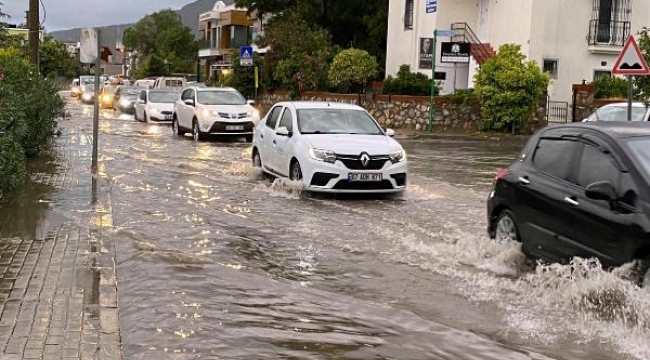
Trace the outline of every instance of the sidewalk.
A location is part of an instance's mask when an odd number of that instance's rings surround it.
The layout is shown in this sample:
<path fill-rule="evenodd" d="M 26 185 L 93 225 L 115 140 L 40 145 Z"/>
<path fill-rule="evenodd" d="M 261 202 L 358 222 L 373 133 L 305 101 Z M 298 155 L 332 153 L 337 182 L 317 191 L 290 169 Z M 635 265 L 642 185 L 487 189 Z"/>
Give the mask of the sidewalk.
<path fill-rule="evenodd" d="M 102 178 L 97 179 L 97 204 L 91 204 L 92 179 L 90 175 L 91 127 L 73 114 L 72 118 L 61 122 L 63 133 L 53 150 L 54 160 L 37 165 L 26 188 L 37 187 L 48 189 L 39 196 L 26 196 L 32 192 L 26 190 L 20 199 L 0 204 L 0 219 L 10 219 L 0 229 L 9 230 L 13 237 L 4 239 L 7 234 L 0 232 L 0 360 L 27 359 L 122 359 L 121 342 L 117 301 L 117 287 L 114 244 L 105 242 L 102 233 L 112 227 L 110 199 L 110 184 Z M 37 203 L 50 205 L 40 214 L 34 214 Z M 34 227 L 28 231 L 15 230 L 11 227 Z"/>

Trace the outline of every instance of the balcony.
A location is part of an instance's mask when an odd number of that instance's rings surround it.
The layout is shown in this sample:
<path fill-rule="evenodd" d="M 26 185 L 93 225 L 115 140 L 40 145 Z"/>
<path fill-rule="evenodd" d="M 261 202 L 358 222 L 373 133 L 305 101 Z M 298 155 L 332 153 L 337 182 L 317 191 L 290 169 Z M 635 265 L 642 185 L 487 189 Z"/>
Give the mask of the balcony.
<path fill-rule="evenodd" d="M 589 51 L 593 53 L 610 54 L 616 54 L 620 53 L 621 49 L 630 33 L 631 29 L 631 23 L 628 21 L 604 21 L 597 19 L 590 20 L 589 33 L 587 40 L 589 47 Z"/>

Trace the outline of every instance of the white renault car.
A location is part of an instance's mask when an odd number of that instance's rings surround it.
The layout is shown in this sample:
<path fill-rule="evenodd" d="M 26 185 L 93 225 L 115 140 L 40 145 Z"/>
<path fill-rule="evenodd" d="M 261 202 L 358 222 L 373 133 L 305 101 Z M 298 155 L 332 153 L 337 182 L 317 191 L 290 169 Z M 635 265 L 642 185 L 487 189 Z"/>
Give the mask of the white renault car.
<path fill-rule="evenodd" d="M 172 125 L 174 133 L 178 135 L 183 135 L 187 132 L 191 132 L 196 141 L 205 139 L 209 135 L 246 137 L 247 142 L 252 142 L 254 126 L 260 121 L 259 111 L 252 106 L 253 102 L 247 100 L 234 88 L 223 87 L 215 88 L 193 86 L 184 89 L 175 104 Z"/>
<path fill-rule="evenodd" d="M 319 192 L 364 192 L 381 193 L 400 192 L 405 190 L 407 182 L 407 162 L 405 152 L 400 144 L 392 138 L 395 132 L 389 129 L 384 131 L 368 112 L 359 106 L 335 103 L 317 102 L 283 102 L 275 105 L 255 128 L 252 155 L 253 166 L 259 167 L 265 172 L 274 176 L 285 177 L 295 181 L 302 181 L 304 190 Z"/>
<path fill-rule="evenodd" d="M 170 90 L 158 90 L 148 89 L 142 91 L 134 107 L 134 117 L 136 121 L 142 121 L 146 122 L 157 121 L 172 121 L 175 101 L 179 99 L 181 93 Z"/>

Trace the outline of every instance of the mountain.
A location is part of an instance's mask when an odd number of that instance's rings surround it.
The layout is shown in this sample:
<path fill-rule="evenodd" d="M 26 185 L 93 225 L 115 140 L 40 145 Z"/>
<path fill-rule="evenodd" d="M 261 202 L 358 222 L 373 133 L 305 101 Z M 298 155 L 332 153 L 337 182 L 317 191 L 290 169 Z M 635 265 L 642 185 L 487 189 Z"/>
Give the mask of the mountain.
<path fill-rule="evenodd" d="M 199 0 L 186 5 L 176 12 L 180 14 L 183 24 L 193 30 L 197 38 L 202 37 L 202 35 L 198 30 L 198 18 L 201 13 L 208 11 L 210 11 L 218 0 Z M 68 30 L 56 31 L 47 34 L 56 40 L 61 41 L 79 41 L 80 38 L 81 28 L 76 28 Z M 117 39 L 122 39 L 123 34 L 126 29 L 135 24 L 121 24 L 119 25 L 113 25 L 102 28 L 109 29 L 115 29 L 117 33 Z M 226 5 L 230 5 L 234 3 L 234 0 L 219 0 L 224 2 Z"/>

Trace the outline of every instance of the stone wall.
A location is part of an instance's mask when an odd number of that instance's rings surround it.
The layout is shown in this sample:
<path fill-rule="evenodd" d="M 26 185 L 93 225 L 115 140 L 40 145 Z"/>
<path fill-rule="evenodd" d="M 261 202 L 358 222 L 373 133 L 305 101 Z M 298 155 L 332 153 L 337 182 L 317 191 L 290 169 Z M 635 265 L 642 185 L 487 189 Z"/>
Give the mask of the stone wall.
<path fill-rule="evenodd" d="M 338 94 L 314 92 L 301 93 L 300 101 L 320 101 L 344 103 L 362 105 L 384 128 L 420 130 L 427 130 L 429 123 L 429 110 L 430 98 L 425 96 L 373 95 Z M 434 118 L 433 125 L 435 131 L 456 132 L 473 132 L 477 130 L 480 119 L 480 111 L 478 103 L 475 99 L 458 100 L 447 97 L 434 97 Z M 524 122 L 524 132 L 531 132 L 540 127 L 546 126 L 546 103 L 540 103 L 531 118 Z M 258 100 L 258 106 L 265 115 L 272 105 L 278 102 L 291 100 L 287 93 L 277 92 L 276 93 L 262 94 Z"/>

